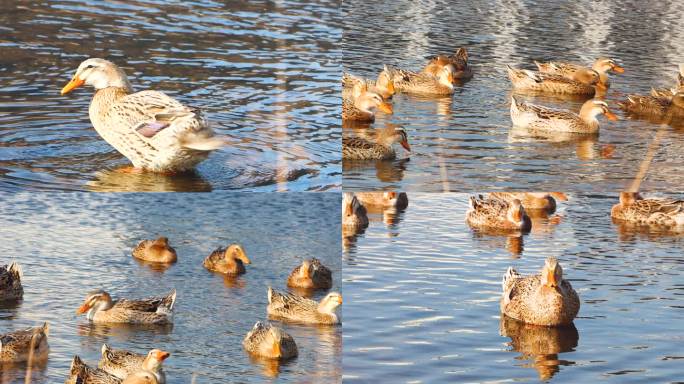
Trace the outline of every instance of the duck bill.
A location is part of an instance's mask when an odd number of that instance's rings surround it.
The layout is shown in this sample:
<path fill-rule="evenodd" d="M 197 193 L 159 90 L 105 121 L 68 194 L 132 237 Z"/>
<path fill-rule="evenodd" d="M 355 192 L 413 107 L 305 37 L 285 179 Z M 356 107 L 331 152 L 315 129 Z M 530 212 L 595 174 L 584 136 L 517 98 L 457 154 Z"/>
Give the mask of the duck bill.
<path fill-rule="evenodd" d="M 159 361 L 163 361 L 169 357 L 170 355 L 170 353 L 165 351 L 158 351 L 156 355 L 156 359 Z"/>
<path fill-rule="evenodd" d="M 389 81 L 388 85 L 387 86 L 387 91 L 389 95 L 393 95 L 395 93 L 395 89 L 394 86 L 393 81 Z"/>
<path fill-rule="evenodd" d="M 273 352 L 274 356 L 280 357 L 281 355 L 281 350 L 280 345 L 278 341 L 274 341 L 272 347 Z"/>
<path fill-rule="evenodd" d="M 554 272 L 552 270 L 548 270 L 546 271 L 547 275 L 547 285 L 550 287 L 556 287 L 557 285 L 557 283 Z"/>
<path fill-rule="evenodd" d="M 62 95 L 64 95 L 83 85 L 86 81 L 82 80 L 76 76 L 74 76 L 70 82 L 65 85 L 62 89 L 60 93 Z"/>
<path fill-rule="evenodd" d="M 384 102 L 379 105 L 379 109 L 383 112 L 387 114 L 392 114 L 393 112 L 393 108 L 391 104 L 386 102 Z"/>
<path fill-rule="evenodd" d="M 83 305 L 79 307 L 76 311 L 76 314 L 82 314 L 87 312 L 90 308 L 91 307 L 87 304 L 83 304 Z"/>
<path fill-rule="evenodd" d="M 612 121 L 616 121 L 619 120 L 618 116 L 609 111 L 608 110 L 605 114 L 606 118 Z"/>
<path fill-rule="evenodd" d="M 617 73 L 621 73 L 620 74 L 625 72 L 624 68 L 623 67 L 616 64 L 611 69 Z"/>
<path fill-rule="evenodd" d="M 338 304 L 341 305 L 343 304 L 343 300 L 341 296 L 338 298 Z"/>
<path fill-rule="evenodd" d="M 409 144 L 407 140 L 404 140 L 400 142 L 401 146 L 408 151 L 411 152 L 411 149 Z"/>

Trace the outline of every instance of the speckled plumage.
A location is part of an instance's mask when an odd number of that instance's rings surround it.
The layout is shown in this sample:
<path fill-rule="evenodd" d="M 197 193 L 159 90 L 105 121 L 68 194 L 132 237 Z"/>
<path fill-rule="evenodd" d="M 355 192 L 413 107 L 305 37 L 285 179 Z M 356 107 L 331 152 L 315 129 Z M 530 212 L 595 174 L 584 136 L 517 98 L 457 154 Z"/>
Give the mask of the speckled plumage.
<path fill-rule="evenodd" d="M 684 200 L 668 199 L 643 198 L 637 193 L 624 192 L 620 194 L 620 202 L 612 207 L 611 212 L 611 217 L 618 220 L 640 225 L 653 226 L 684 231 Z"/>
<path fill-rule="evenodd" d="M 339 324 L 340 322 L 335 310 L 341 303 L 342 299 L 340 293 L 333 292 L 327 295 L 320 303 L 313 300 L 296 295 L 278 292 L 269 287 L 268 290 L 268 303 L 267 311 L 269 318 L 309 324 Z"/>
<path fill-rule="evenodd" d="M 92 368 L 85 364 L 79 356 L 74 356 L 72 361 L 68 378 L 66 379 L 65 384 L 121 384 L 122 380 L 117 377 L 98 368 Z"/>
<path fill-rule="evenodd" d="M 257 322 L 247 334 L 243 340 L 243 347 L 250 353 L 260 357 L 285 360 L 297 356 L 298 350 L 294 338 L 283 330 L 268 323 Z"/>
<path fill-rule="evenodd" d="M 515 91 L 529 91 L 573 95 L 581 95 L 589 97 L 593 96 L 596 92 L 594 85 L 598 80 L 598 74 L 596 74 L 596 79 L 593 83 L 589 82 L 584 82 L 568 78 L 561 75 L 538 72 L 528 70 L 518 69 L 507 66 L 508 75 Z"/>
<path fill-rule="evenodd" d="M 23 298 L 23 287 L 21 281 L 23 276 L 23 272 L 19 264 L 14 262 L 9 265 L 0 266 L 0 301 L 7 300 L 17 300 Z"/>
<path fill-rule="evenodd" d="M 344 192 L 342 200 L 342 224 L 343 228 L 358 230 L 367 227 L 369 223 L 367 215 L 367 211 L 354 194 L 350 192 Z"/>
<path fill-rule="evenodd" d="M 157 325 L 170 324 L 173 320 L 173 309 L 176 298 L 176 291 L 174 290 L 166 296 L 135 300 L 120 299 L 116 301 L 112 301 L 111 296 L 106 292 L 100 290 L 89 294 L 84 303 L 77 311 L 78 314 L 87 313 L 88 320 L 98 323 L 150 324 Z"/>
<path fill-rule="evenodd" d="M 589 100 L 585 102 L 581 109 L 579 115 L 567 110 L 562 110 L 518 101 L 516 97 L 512 96 L 511 99 L 510 114 L 512 122 L 515 126 L 524 127 L 533 130 L 556 131 L 583 134 L 593 134 L 599 131 L 599 123 L 596 116 L 600 114 L 605 114 L 610 120 L 617 120 L 617 118 L 613 113 L 609 111 L 606 103 L 599 100 Z"/>
<path fill-rule="evenodd" d="M 308 260 L 303 260 L 301 265 L 294 268 L 288 277 L 287 284 L 288 287 L 311 289 L 328 289 L 332 287 L 332 272 L 319 261 L 316 257 Z"/>
<path fill-rule="evenodd" d="M 246 255 L 243 248 L 238 244 L 232 244 L 227 247 L 219 247 L 203 260 L 203 266 L 208 270 L 229 275 L 237 275 L 244 274 L 246 271 L 245 264 L 251 264 L 250 260 Z"/>
<path fill-rule="evenodd" d="M 33 358 L 37 359 L 46 357 L 48 352 L 48 341 L 49 327 L 46 322 L 41 326 L 0 334 L 0 363 L 15 362 L 23 362 L 28 361 L 32 343 L 33 341 Z"/>
<path fill-rule="evenodd" d="M 642 96 L 644 95 L 628 95 L 626 100 L 618 103 L 622 109 L 632 114 L 640 116 L 649 116 L 665 120 L 680 119 L 684 119 L 684 90 L 673 92 L 668 96 L 659 93 L 655 90 L 653 90 L 654 95 Z"/>
<path fill-rule="evenodd" d="M 609 58 L 598 58 L 593 64 L 591 68 L 585 67 L 587 66 L 572 63 L 553 61 L 543 63 L 535 62 L 540 72 L 560 75 L 572 79 L 574 78 L 578 71 L 585 71 L 591 69 L 597 72 L 599 76 L 598 86 L 607 89 L 610 85 L 610 81 L 608 77 L 608 72 L 611 71 L 618 73 L 623 73 L 624 69 L 613 60 Z"/>
<path fill-rule="evenodd" d="M 164 237 L 160 237 L 155 240 L 143 240 L 133 249 L 132 256 L 139 259 L 152 262 L 165 263 L 173 263 L 177 261 L 177 255 L 175 249 L 169 245 L 168 238 Z"/>
<path fill-rule="evenodd" d="M 354 160 L 392 160 L 396 158 L 396 152 L 392 144 L 399 143 L 408 151 L 410 151 L 407 134 L 403 129 L 395 129 L 388 133 L 382 133 L 377 136 L 374 142 L 362 137 L 342 137 L 342 155 L 343 159 Z"/>
<path fill-rule="evenodd" d="M 454 93 L 452 69 L 442 68 L 436 76 L 425 72 L 416 72 L 394 68 L 389 68 L 388 70 L 396 90 L 401 92 L 426 95 L 451 95 Z"/>
<path fill-rule="evenodd" d="M 133 352 L 121 349 L 112 349 L 107 344 L 103 344 L 101 352 L 101 358 L 97 367 L 121 379 L 125 379 L 129 375 L 134 372 L 141 370 L 146 355 Z"/>
<path fill-rule="evenodd" d="M 510 202 L 496 198 L 489 198 L 485 199 L 481 194 L 477 197 L 470 197 L 470 207 L 466 214 L 466 221 L 471 227 L 494 230 L 515 230 L 526 231 L 531 229 L 531 221 L 524 209 L 520 201 L 516 199 Z"/>

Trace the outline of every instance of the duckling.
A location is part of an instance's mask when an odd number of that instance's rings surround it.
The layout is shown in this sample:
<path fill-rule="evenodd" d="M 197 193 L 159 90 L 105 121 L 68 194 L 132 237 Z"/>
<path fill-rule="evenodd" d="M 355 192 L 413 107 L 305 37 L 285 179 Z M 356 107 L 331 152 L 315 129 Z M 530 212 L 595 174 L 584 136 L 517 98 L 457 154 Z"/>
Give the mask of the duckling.
<path fill-rule="evenodd" d="M 23 298 L 23 287 L 21 281 L 23 276 L 23 272 L 19 264 L 13 261 L 9 266 L 5 265 L 0 267 L 0 301 L 9 300 L 17 300 Z"/>
<path fill-rule="evenodd" d="M 119 350 L 111 349 L 107 344 L 103 344 L 101 352 L 102 356 L 98 364 L 99 368 L 121 379 L 125 379 L 137 372 L 143 371 L 152 375 L 156 383 L 163 384 L 167 381 L 162 366 L 163 361 L 170 356 L 170 353 L 157 349 L 150 350 L 147 355 L 140 354 L 124 350 Z"/>
<path fill-rule="evenodd" d="M 350 120 L 362 122 L 371 122 L 375 121 L 375 114 L 378 109 L 383 112 L 389 114 L 393 114 L 393 109 L 391 104 L 384 101 L 379 94 L 369 91 L 366 85 L 356 84 L 353 89 L 352 98 L 343 98 L 342 117 L 343 120 Z"/>
<path fill-rule="evenodd" d="M 453 54 L 449 56 L 445 55 L 439 55 L 431 58 L 423 70 L 423 72 L 436 76 L 441 69 L 451 63 L 453 69 L 452 76 L 454 80 L 465 80 L 472 77 L 472 71 L 468 65 L 468 55 L 465 48 L 461 47 Z"/>
<path fill-rule="evenodd" d="M 69 376 L 65 382 L 65 384 L 121 384 L 122 380 L 121 379 L 98 368 L 92 368 L 85 364 L 80 357 L 76 355 L 73 358 L 70 368 Z"/>
<path fill-rule="evenodd" d="M 375 143 L 365 138 L 357 137 L 343 137 L 342 142 L 342 153 L 343 159 L 354 160 L 391 160 L 396 159 L 396 152 L 392 146 L 393 144 L 398 143 L 407 151 L 410 152 L 411 148 L 408 142 L 407 133 L 401 128 L 392 128 L 394 129 L 381 130 L 375 139 Z"/>
<path fill-rule="evenodd" d="M 0 334 L 0 363 L 24 362 L 29 360 L 29 355 L 33 354 L 34 359 L 43 358 L 47 356 L 49 348 L 47 338 L 49 334 L 49 326 L 47 322 L 39 327 L 29 328 L 4 334 Z M 31 352 L 31 347 L 34 350 Z"/>
<path fill-rule="evenodd" d="M 427 95 L 452 95 L 454 92 L 454 80 L 453 73 L 456 71 L 452 64 L 447 64 L 438 70 L 435 75 L 423 72 L 415 72 L 393 68 L 389 70 L 390 75 L 396 89 L 400 92 Z"/>
<path fill-rule="evenodd" d="M 618 103 L 619 107 L 628 112 L 640 116 L 649 116 L 661 119 L 675 119 L 684 118 L 684 89 L 679 91 L 673 90 L 671 96 L 667 97 L 660 94 L 654 96 L 628 95 L 627 100 Z"/>
<path fill-rule="evenodd" d="M 326 267 L 317 258 L 313 258 L 309 260 L 303 260 L 301 265 L 294 268 L 288 278 L 287 283 L 287 287 L 311 289 L 328 289 L 332 287 L 332 272 Z"/>
<path fill-rule="evenodd" d="M 160 237 L 155 240 L 143 240 L 136 246 L 132 252 L 133 257 L 150 262 L 161 263 L 175 263 L 177 260 L 177 255 L 175 249 L 170 246 L 169 243 L 168 238 L 164 237 Z"/>
<path fill-rule="evenodd" d="M 540 72 L 544 73 L 555 74 L 571 78 L 579 71 L 590 69 L 581 65 L 571 63 L 551 61 L 544 63 L 534 61 Z M 610 81 L 608 77 L 608 72 L 612 71 L 616 73 L 624 73 L 624 68 L 616 63 L 613 59 L 601 57 L 594 62 L 591 69 L 597 72 L 599 76 L 597 86 L 603 89 L 607 89 L 610 85 Z"/>
<path fill-rule="evenodd" d="M 352 89 L 358 84 L 365 85 L 369 91 L 380 95 L 384 100 L 388 100 L 392 98 L 395 92 L 394 85 L 389 74 L 389 70 L 385 64 L 383 71 L 378 74 L 377 80 L 363 79 L 347 73 L 343 73 L 342 83 L 343 85 L 343 98 L 352 98 Z"/>
<path fill-rule="evenodd" d="M 470 197 L 469 203 L 470 207 L 466 214 L 466 221 L 470 226 L 484 229 L 529 231 L 531 228 L 531 221 L 522 205 L 520 200 L 514 199 L 510 202 L 496 198 L 491 198 L 485 199 L 481 194 L 477 197 Z"/>
<path fill-rule="evenodd" d="M 294 338 L 283 330 L 268 323 L 266 324 L 258 321 L 247 334 L 243 341 L 243 347 L 250 353 L 260 357 L 272 359 L 286 360 L 297 356 L 298 350 Z"/>
<path fill-rule="evenodd" d="M 369 223 L 365 207 L 360 203 L 358 199 L 353 193 L 345 192 L 343 194 L 342 209 L 342 224 L 343 228 L 350 228 L 359 229 L 367 227 Z"/>
<path fill-rule="evenodd" d="M 582 134 L 596 134 L 599 130 L 599 124 L 597 116 L 602 114 L 612 121 L 618 120 L 618 117 L 610 111 L 606 102 L 592 99 L 585 102 L 580 110 L 580 114 L 576 114 L 570 111 L 557 109 L 526 103 L 518 100 L 512 95 L 511 100 L 510 114 L 512 122 L 516 126 L 532 129 L 566 132 Z"/>
<path fill-rule="evenodd" d="M 244 274 L 246 271 L 244 265 L 251 264 L 251 260 L 247 256 L 243 248 L 238 244 L 232 244 L 226 248 L 222 248 L 220 247 L 215 250 L 204 260 L 203 264 L 205 268 L 211 271 L 217 272 L 229 275 L 237 275 Z"/>
<path fill-rule="evenodd" d="M 633 223 L 639 225 L 647 225 L 664 227 L 680 231 L 684 231 L 684 200 L 666 199 L 644 198 L 637 192 L 620 192 L 619 204 L 614 205 L 611 210 L 611 217 L 617 220 Z"/>
<path fill-rule="evenodd" d="M 546 259 L 540 275 L 522 277 L 510 266 L 502 279 L 503 292 L 500 302 L 500 308 L 502 313 L 507 316 L 526 323 L 547 326 L 570 325 L 580 310 L 580 301 L 577 293 L 569 282 L 563 279 L 562 269 L 556 258 L 550 257 Z"/>
<path fill-rule="evenodd" d="M 591 97 L 595 94 L 596 90 L 594 86 L 599 80 L 599 75 L 596 71 L 589 69 L 580 69 L 573 74 L 571 79 L 561 75 L 530 71 L 531 70 L 517 69 L 507 66 L 508 71 L 508 75 L 515 91 L 533 91 L 549 93 L 575 95 L 579 95 Z"/>
<path fill-rule="evenodd" d="M 102 290 L 97 290 L 88 294 L 83 304 L 75 313 L 80 314 L 87 313 L 87 319 L 95 323 L 116 323 L 139 324 L 149 324 L 160 325 L 173 323 L 173 308 L 176 298 L 176 291 L 174 290 L 165 297 L 156 297 L 147 299 L 133 300 L 121 299 L 114 302 L 108 293 Z"/>
<path fill-rule="evenodd" d="M 357 192 L 355 195 L 363 206 L 369 206 L 385 208 L 390 208 L 405 209 L 408 205 L 408 198 L 406 192 L 396 192 L 391 191 L 387 192 Z"/>
<path fill-rule="evenodd" d="M 336 292 L 331 292 L 319 302 L 296 295 L 278 292 L 269 287 L 268 290 L 268 303 L 267 311 L 269 318 L 300 323 L 330 325 L 340 324 L 339 318 L 335 311 L 338 306 L 342 304 L 342 295 Z"/>
<path fill-rule="evenodd" d="M 549 212 L 554 212 L 556 209 L 556 199 L 563 201 L 567 201 L 567 197 L 564 193 L 558 192 L 494 192 L 489 194 L 489 197 L 504 200 L 510 203 L 516 199 L 520 200 L 525 210 L 543 210 Z"/>

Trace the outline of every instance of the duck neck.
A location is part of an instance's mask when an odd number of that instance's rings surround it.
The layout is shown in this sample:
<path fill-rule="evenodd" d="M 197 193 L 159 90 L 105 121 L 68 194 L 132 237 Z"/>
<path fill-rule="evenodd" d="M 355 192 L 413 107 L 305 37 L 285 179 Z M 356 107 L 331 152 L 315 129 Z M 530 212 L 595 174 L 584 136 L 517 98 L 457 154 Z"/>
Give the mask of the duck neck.
<path fill-rule="evenodd" d="M 100 311 L 105 311 L 110 309 L 114 306 L 111 300 L 101 300 L 95 305 L 89 309 L 86 316 L 88 320 L 93 320 L 96 313 Z"/>
<path fill-rule="evenodd" d="M 108 87 L 96 90 L 89 108 L 89 114 L 92 122 L 101 121 L 112 105 L 123 97 L 131 93 L 130 85 L 129 87 Z"/>
<path fill-rule="evenodd" d="M 597 116 L 603 112 L 598 108 L 594 108 L 593 104 L 585 104 L 580 111 L 579 116 L 584 123 L 591 129 L 596 129 L 600 126 L 597 118 Z"/>

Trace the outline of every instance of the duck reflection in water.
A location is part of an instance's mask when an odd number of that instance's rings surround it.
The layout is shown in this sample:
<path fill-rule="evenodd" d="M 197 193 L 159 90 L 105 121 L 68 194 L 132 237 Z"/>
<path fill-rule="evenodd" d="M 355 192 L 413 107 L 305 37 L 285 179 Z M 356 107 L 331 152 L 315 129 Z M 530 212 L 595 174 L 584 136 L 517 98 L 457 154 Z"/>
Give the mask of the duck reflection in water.
<path fill-rule="evenodd" d="M 206 180 L 196 171 L 192 171 L 169 175 L 161 173 L 147 172 L 131 172 L 127 170 L 131 167 L 123 167 L 113 170 L 104 170 L 96 172 L 95 179 L 88 182 L 87 187 L 90 191 L 97 192 L 162 192 L 181 191 L 212 192 L 211 184 Z"/>
<path fill-rule="evenodd" d="M 578 344 L 579 334 L 573 323 L 567 326 L 554 327 L 538 326 L 521 322 L 502 314 L 500 321 L 500 335 L 512 339 L 508 344 L 513 350 L 521 354 L 516 360 L 525 360 L 529 361 L 521 366 L 527 368 L 534 368 L 542 381 L 550 380 L 554 375 L 560 371 L 560 366 L 574 365 L 574 361 L 560 359 L 558 354 L 574 351 Z"/>

